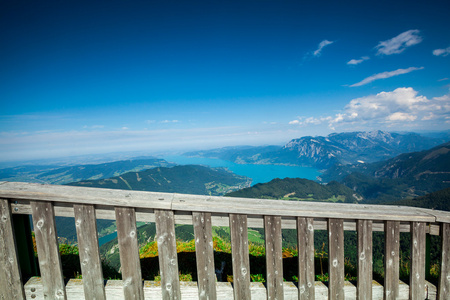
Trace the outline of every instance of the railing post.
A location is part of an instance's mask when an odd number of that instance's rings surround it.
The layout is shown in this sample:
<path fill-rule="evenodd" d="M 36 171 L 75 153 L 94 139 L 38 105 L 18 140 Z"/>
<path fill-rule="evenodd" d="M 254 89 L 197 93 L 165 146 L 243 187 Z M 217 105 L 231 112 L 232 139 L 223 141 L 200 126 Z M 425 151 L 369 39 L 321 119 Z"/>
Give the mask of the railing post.
<path fill-rule="evenodd" d="M 35 232 L 36 244 L 42 281 L 43 285 L 44 299 L 67 299 L 60 255 L 55 222 L 53 204 L 52 202 L 36 201 L 31 201 L 33 223 Z"/>
<path fill-rule="evenodd" d="M 425 260 L 426 240 L 425 223 L 421 222 L 411 222 L 411 262 L 410 281 L 409 298 L 413 300 L 420 300 L 424 299 L 425 287 Z"/>
<path fill-rule="evenodd" d="M 297 220 L 298 248 L 298 278 L 299 300 L 315 299 L 315 278 L 314 255 L 314 235 L 313 218 L 308 218 L 298 217 Z"/>
<path fill-rule="evenodd" d="M 267 299 L 276 299 L 280 300 L 284 299 L 283 284 L 283 273 L 282 250 L 282 240 L 281 217 L 277 216 L 264 216 L 265 243 L 266 245 L 266 271 L 267 293 Z"/>
<path fill-rule="evenodd" d="M 358 255 L 358 260 L 357 289 L 357 299 L 372 300 L 372 287 L 373 257 L 372 248 L 373 244 L 372 229 L 372 220 L 358 220 L 357 223 Z"/>
<path fill-rule="evenodd" d="M 86 300 L 99 300 L 106 299 L 101 261 L 99 251 L 96 216 L 94 205 L 79 205 L 75 204 L 74 209 L 75 221 L 77 234 L 80 263 L 83 278 L 84 294 Z"/>
<path fill-rule="evenodd" d="M 344 261 L 344 234 L 343 219 L 333 219 L 329 218 L 328 221 L 329 249 L 329 295 L 329 299 L 343 300 L 345 298 L 344 289 L 345 280 Z"/>
<path fill-rule="evenodd" d="M 438 288 L 437 299 L 442 300 L 446 300 L 450 298 L 450 223 L 441 223 L 441 230 L 440 228 L 441 236 L 441 258 L 440 275 Z"/>
<path fill-rule="evenodd" d="M 199 300 L 205 300 L 209 299 L 213 300 L 217 299 L 216 292 L 215 272 L 214 261 L 214 251 L 212 235 L 211 213 L 205 213 L 193 212 L 193 223 L 195 239 L 195 246 L 197 269 Z"/>
<path fill-rule="evenodd" d="M 161 278 L 161 286 L 163 299 L 181 299 L 181 295 L 178 270 L 178 266 L 174 218 L 174 213 L 170 210 L 163 210 L 155 209 L 156 231 L 156 237 L 158 245 L 158 255 Z"/>
<path fill-rule="evenodd" d="M 251 299 L 250 282 L 250 270 L 249 257 L 248 238 L 247 215 L 235 214 L 229 214 L 229 218 L 231 235 L 232 256 L 233 278 L 233 285 L 234 299 L 238 300 L 243 299 Z"/>
<path fill-rule="evenodd" d="M 385 260 L 384 295 L 384 299 L 397 299 L 399 295 L 399 251 L 400 229 L 400 222 L 396 221 L 385 221 Z"/>
<path fill-rule="evenodd" d="M 18 259 L 17 248 L 14 233 L 10 203 L 7 199 L 0 199 L 0 288 L 0 299 L 25 299 L 25 296 Z"/>
<path fill-rule="evenodd" d="M 134 208 L 124 207 L 116 207 L 115 210 L 119 250 L 123 284 L 123 291 L 125 299 L 138 299 L 143 300 L 144 298 L 143 286 L 139 254 L 139 250 L 137 238 L 136 217 Z"/>

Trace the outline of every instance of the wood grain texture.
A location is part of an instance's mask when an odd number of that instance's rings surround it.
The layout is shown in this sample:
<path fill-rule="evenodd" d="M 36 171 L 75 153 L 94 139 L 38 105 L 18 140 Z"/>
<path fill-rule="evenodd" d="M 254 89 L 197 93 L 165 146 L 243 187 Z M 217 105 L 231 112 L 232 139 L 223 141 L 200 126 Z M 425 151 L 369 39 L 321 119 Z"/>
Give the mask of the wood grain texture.
<path fill-rule="evenodd" d="M 411 260 L 410 283 L 410 292 L 409 290 L 410 299 L 415 300 L 424 300 L 425 282 L 425 270 L 426 248 L 426 242 L 425 223 L 416 222 L 412 222 L 411 243 Z"/>
<path fill-rule="evenodd" d="M 314 222 L 312 218 L 308 218 L 298 217 L 297 220 L 298 246 L 298 276 L 299 280 L 298 285 L 298 296 L 299 300 L 315 299 L 315 278 L 314 255 Z"/>
<path fill-rule="evenodd" d="M 385 268 L 384 291 L 385 299 L 397 299 L 399 295 L 399 246 L 400 239 L 399 222 L 395 221 L 386 221 L 385 226 L 385 263 L 384 261 Z"/>
<path fill-rule="evenodd" d="M 250 269 L 249 258 L 248 239 L 247 216 L 239 214 L 229 214 L 230 224 L 231 239 L 232 255 L 233 279 L 233 285 L 234 299 L 251 299 L 250 284 Z"/>
<path fill-rule="evenodd" d="M 58 243 L 52 202 L 38 201 L 31 201 L 33 223 L 35 234 L 36 246 L 38 255 L 40 271 L 43 285 L 44 299 L 67 299 L 66 294 Z"/>
<path fill-rule="evenodd" d="M 139 248 L 137 238 L 137 233 L 135 213 L 135 209 L 126 207 L 115 207 L 117 231 L 122 277 L 124 282 L 123 289 L 123 294 L 126 299 L 144 299 L 143 285 L 142 280 L 139 252 Z"/>
<path fill-rule="evenodd" d="M 99 251 L 96 215 L 94 205 L 81 205 L 75 204 L 74 206 L 75 222 L 77 234 L 79 254 L 84 287 L 85 299 L 94 300 L 99 300 L 106 299 L 101 261 Z"/>
<path fill-rule="evenodd" d="M 215 278 L 214 255 L 214 251 L 212 235 L 211 213 L 204 213 L 192 212 L 195 241 L 196 259 L 197 267 L 198 287 L 199 299 L 202 300 L 217 299 Z"/>
<path fill-rule="evenodd" d="M 335 299 L 340 300 L 345 298 L 344 289 L 345 272 L 344 269 L 344 236 L 343 219 L 329 219 L 328 231 L 329 237 L 329 299 Z"/>
<path fill-rule="evenodd" d="M 282 249 L 282 240 L 281 217 L 277 216 L 264 216 L 265 228 L 264 226 L 265 234 L 266 258 L 266 277 L 267 299 L 272 300 L 276 299 L 280 300 L 284 299 L 283 284 L 283 272 Z"/>
<path fill-rule="evenodd" d="M 372 300 L 372 281 L 373 259 L 373 250 L 372 252 L 373 245 L 372 222 L 371 220 L 358 220 L 357 234 L 358 244 L 358 258 L 357 285 L 357 299 L 361 299 Z"/>
<path fill-rule="evenodd" d="M 22 285 L 22 281 L 18 258 L 17 249 L 14 233 L 10 203 L 7 199 L 0 199 L 0 288 L 0 299 L 25 299 L 25 293 Z"/>
<path fill-rule="evenodd" d="M 64 203 L 72 203 L 119 206 L 124 207 L 170 209 L 181 211 L 188 211 L 263 215 L 267 214 L 268 208 L 273 215 L 324 218 L 348 218 L 350 214 L 356 216 L 360 219 L 429 222 L 450 220 L 450 213 L 435 211 L 428 209 L 424 209 L 394 206 L 352 204 L 303 202 L 260 199 L 254 199 L 208 196 L 161 193 L 108 189 L 34 184 L 33 183 L 5 182 L 0 185 L 0 197 L 13 199 L 54 201 Z"/>
<path fill-rule="evenodd" d="M 158 247 L 158 255 L 161 279 L 161 287 L 163 299 L 181 299 L 180 283 L 179 280 L 177 255 L 175 229 L 173 211 L 165 210 L 155 210 L 156 226 L 156 236 Z"/>
<path fill-rule="evenodd" d="M 60 185 L 50 185 L 30 183 L 8 182 L 0 186 L 0 198 L 3 193 L 10 196 L 4 198 L 31 200 L 51 201 L 65 203 L 70 203 L 102 205 L 122 207 L 133 207 L 170 209 L 174 194 L 114 189 L 110 189 L 83 187 Z"/>
<path fill-rule="evenodd" d="M 441 231 L 441 258 L 440 275 L 438 289 L 438 300 L 450 299 L 450 223 L 442 223 L 440 233 Z"/>

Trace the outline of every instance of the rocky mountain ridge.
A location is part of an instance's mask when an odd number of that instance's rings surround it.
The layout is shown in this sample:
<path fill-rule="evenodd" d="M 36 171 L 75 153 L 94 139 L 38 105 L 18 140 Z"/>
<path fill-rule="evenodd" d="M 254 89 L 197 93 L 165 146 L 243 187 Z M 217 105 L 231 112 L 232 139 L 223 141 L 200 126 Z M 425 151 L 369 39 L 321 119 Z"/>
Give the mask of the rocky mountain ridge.
<path fill-rule="evenodd" d="M 396 156 L 402 153 L 417 151 L 428 149 L 438 145 L 446 141 L 445 139 L 425 137 L 416 133 L 393 133 L 377 130 L 378 131 L 333 133 L 327 136 L 307 136 L 291 140 L 283 146 L 245 147 L 231 147 L 185 153 L 186 156 L 198 156 L 212 158 L 218 158 L 232 161 L 236 163 L 280 164 L 316 167 L 320 169 L 326 169 L 331 167 L 336 164 L 341 164 L 368 163 L 385 160 Z"/>

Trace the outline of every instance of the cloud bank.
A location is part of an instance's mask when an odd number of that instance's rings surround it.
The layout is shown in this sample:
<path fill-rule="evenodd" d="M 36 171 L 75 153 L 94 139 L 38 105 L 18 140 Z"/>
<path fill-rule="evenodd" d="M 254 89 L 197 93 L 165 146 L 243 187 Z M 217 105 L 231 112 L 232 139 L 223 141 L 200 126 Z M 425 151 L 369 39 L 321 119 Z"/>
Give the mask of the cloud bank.
<path fill-rule="evenodd" d="M 389 71 L 376 74 L 373 75 L 368 77 L 357 83 L 350 85 L 350 87 L 355 87 L 364 85 L 380 79 L 384 79 L 400 75 L 409 73 L 413 71 L 418 70 L 424 69 L 424 67 L 416 68 L 418 67 L 410 67 L 406 69 L 398 69 L 393 71 Z"/>
<path fill-rule="evenodd" d="M 439 129 L 444 129 L 450 127 L 450 95 L 446 95 L 429 99 L 427 97 L 419 95 L 417 91 L 410 87 L 402 87 L 389 92 L 384 92 L 351 100 L 344 108 L 342 112 L 334 115 L 317 118 L 311 117 L 307 118 L 303 117 L 289 122 L 289 124 L 302 126 L 326 124 L 330 128 L 335 130 L 338 126 L 351 129 L 361 128 L 366 129 L 395 128 L 397 130 L 404 130 L 416 128 L 426 129 L 435 129 L 437 125 Z"/>
<path fill-rule="evenodd" d="M 419 35 L 420 31 L 418 30 L 409 30 L 404 32 L 393 38 L 385 41 L 382 41 L 374 48 L 378 49 L 377 55 L 389 55 L 402 53 L 405 49 L 411 46 L 418 44 L 422 41 L 422 37 Z"/>

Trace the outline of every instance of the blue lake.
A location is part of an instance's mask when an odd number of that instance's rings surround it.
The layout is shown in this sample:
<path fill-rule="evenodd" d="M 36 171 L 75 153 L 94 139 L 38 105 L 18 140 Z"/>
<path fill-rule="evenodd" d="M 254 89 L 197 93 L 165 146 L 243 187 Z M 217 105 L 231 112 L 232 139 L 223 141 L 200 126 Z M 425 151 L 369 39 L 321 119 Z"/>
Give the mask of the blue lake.
<path fill-rule="evenodd" d="M 117 232 L 114 232 L 112 233 L 99 238 L 98 240 L 99 242 L 99 246 L 101 246 L 106 243 L 112 240 L 117 237 Z"/>
<path fill-rule="evenodd" d="M 217 159 L 195 157 L 175 156 L 162 157 L 167 161 L 182 165 L 194 164 L 197 165 L 203 165 L 211 167 L 225 167 L 236 174 L 248 177 L 253 179 L 252 184 L 263 183 L 268 182 L 276 178 L 304 178 L 314 180 L 320 175 L 318 169 L 307 167 L 286 166 L 278 165 L 243 164 L 238 164 L 228 161 Z M 99 238 L 99 244 L 100 246 L 117 237 L 117 231 L 108 235 Z"/>
<path fill-rule="evenodd" d="M 162 157 L 167 161 L 182 165 L 193 164 L 210 166 L 211 167 L 225 167 L 236 174 L 249 177 L 253 179 L 252 184 L 263 183 L 271 181 L 273 179 L 278 178 L 282 179 L 287 177 L 292 178 L 304 178 L 314 180 L 320 175 L 318 169 L 307 167 L 288 166 L 278 165 L 245 164 L 237 164 L 232 162 L 219 159 L 204 158 L 198 157 L 172 156 Z"/>

